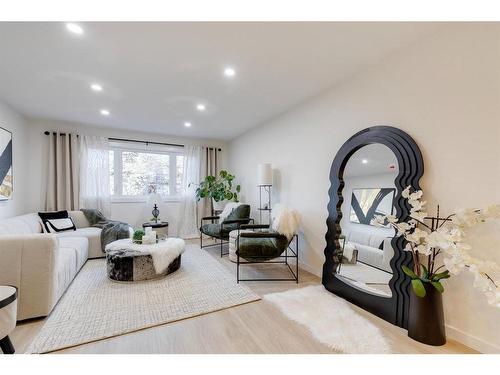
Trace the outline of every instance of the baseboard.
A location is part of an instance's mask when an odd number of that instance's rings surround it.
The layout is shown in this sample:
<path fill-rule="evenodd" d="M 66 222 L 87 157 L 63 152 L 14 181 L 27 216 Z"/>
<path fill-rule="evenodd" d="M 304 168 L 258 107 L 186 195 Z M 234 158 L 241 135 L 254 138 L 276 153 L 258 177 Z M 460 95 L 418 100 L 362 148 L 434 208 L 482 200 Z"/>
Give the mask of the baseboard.
<path fill-rule="evenodd" d="M 322 277 L 322 273 L 315 268 L 305 262 L 299 261 L 299 268 L 300 268 L 312 274 L 321 278 Z"/>
<path fill-rule="evenodd" d="M 489 354 L 500 354 L 500 347 L 469 334 L 449 325 L 446 325 L 446 333 L 448 338 L 452 339 L 461 343 L 469 347 L 482 353 Z"/>

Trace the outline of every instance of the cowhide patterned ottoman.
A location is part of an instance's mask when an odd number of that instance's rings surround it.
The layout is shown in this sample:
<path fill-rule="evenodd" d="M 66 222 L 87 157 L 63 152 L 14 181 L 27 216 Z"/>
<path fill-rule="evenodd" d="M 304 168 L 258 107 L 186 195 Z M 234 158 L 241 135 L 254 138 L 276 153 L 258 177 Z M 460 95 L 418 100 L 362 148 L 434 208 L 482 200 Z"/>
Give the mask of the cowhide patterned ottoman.
<path fill-rule="evenodd" d="M 130 282 L 154 279 L 165 276 L 178 270 L 181 265 L 181 256 L 184 249 L 166 266 L 162 272 L 156 272 L 152 254 L 147 251 L 140 251 L 133 249 L 142 245 L 129 244 L 124 244 L 122 239 L 106 247 L 107 272 L 108 278 L 114 281 L 126 282 Z"/>

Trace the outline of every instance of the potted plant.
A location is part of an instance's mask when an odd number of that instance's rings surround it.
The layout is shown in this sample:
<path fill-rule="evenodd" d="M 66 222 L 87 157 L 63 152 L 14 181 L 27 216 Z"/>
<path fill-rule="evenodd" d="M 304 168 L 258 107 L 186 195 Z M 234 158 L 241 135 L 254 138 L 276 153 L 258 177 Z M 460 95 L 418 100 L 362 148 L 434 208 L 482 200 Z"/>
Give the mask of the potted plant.
<path fill-rule="evenodd" d="M 500 219 L 500 205 L 493 205 L 484 210 L 462 209 L 446 217 L 439 217 L 439 205 L 436 217 L 430 217 L 423 210 L 426 202 L 422 200 L 422 191 L 414 191 L 411 187 L 407 187 L 401 194 L 411 208 L 409 221 L 400 221 L 394 215 L 376 216 L 377 224 L 389 223 L 396 231 L 396 236 L 403 236 L 406 243 L 405 250 L 411 252 L 413 263 L 413 268 L 402 265 L 402 270 L 411 280 L 412 291 L 410 297 L 410 312 L 408 326 L 408 335 L 415 340 L 431 345 L 442 345 L 446 342 L 442 299 L 441 295 L 445 291 L 441 281 L 459 273 L 464 269 L 471 271 L 475 277 L 474 286 L 480 289 L 486 296 L 490 304 L 500 307 L 500 290 L 492 275 L 500 271 L 500 267 L 493 262 L 476 258 L 471 254 L 472 247 L 465 242 L 465 233 L 467 229 L 491 219 Z M 445 255 L 442 262 L 437 258 L 441 255 Z"/>
<path fill-rule="evenodd" d="M 218 176 L 207 176 L 204 181 L 201 182 L 197 188 L 195 193 L 198 201 L 203 198 L 209 198 L 212 202 L 212 208 L 216 210 L 221 210 L 224 208 L 226 201 L 231 201 L 238 202 L 238 194 L 241 188 L 240 185 L 236 185 L 233 191 L 233 181 L 236 177 L 225 170 L 221 170 Z"/>

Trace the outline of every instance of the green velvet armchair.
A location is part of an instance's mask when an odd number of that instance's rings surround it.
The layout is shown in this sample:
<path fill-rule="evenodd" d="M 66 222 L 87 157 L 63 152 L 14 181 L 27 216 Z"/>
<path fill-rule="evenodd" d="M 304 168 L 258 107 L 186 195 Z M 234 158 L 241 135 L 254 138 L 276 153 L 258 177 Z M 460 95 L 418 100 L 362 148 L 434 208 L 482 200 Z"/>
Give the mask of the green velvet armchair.
<path fill-rule="evenodd" d="M 248 224 L 254 220 L 250 218 L 250 205 L 242 204 L 235 208 L 227 218 L 222 222 L 215 222 L 219 220 L 219 216 L 214 216 L 202 217 L 200 225 L 200 247 L 204 248 L 218 245 L 218 243 L 207 245 L 203 245 L 203 235 L 209 236 L 220 241 L 220 247 L 221 257 L 229 253 L 223 253 L 223 245 L 228 244 L 229 238 L 229 234 L 231 231 L 239 229 L 241 225 Z M 203 223 L 210 220 L 210 223 Z"/>
<path fill-rule="evenodd" d="M 295 234 L 290 240 L 284 235 L 274 231 L 267 225 L 241 225 L 239 229 L 250 229 L 254 232 L 239 232 L 236 242 L 237 270 L 237 282 L 244 281 L 294 281 L 298 284 L 298 236 Z M 292 278 L 272 278 L 244 279 L 240 278 L 240 266 L 252 264 L 265 263 L 285 264 L 291 273 Z M 290 258 L 295 259 L 295 272 L 291 267 L 289 262 Z M 240 262 L 242 258 L 247 262 Z M 295 241 L 295 249 L 292 248 Z"/>

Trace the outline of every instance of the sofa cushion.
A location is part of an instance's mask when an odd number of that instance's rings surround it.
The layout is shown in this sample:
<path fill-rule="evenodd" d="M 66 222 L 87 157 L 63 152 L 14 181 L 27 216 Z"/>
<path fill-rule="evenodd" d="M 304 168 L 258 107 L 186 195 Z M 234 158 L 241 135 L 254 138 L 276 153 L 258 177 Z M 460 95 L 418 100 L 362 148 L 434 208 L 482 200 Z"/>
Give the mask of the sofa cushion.
<path fill-rule="evenodd" d="M 78 262 L 77 255 L 79 246 L 75 243 L 71 243 L 63 241 L 63 243 L 59 242 L 59 245 L 56 251 L 54 272 L 50 273 L 53 280 L 52 307 L 59 300 L 75 277 L 78 270 Z"/>
<path fill-rule="evenodd" d="M 289 242 L 285 235 L 283 235 L 277 238 L 250 238 L 240 237 L 239 242 L 239 246 L 237 253 L 241 257 L 249 261 L 260 262 L 271 260 L 281 255 L 287 247 Z"/>
<path fill-rule="evenodd" d="M 384 255 L 383 251 L 377 248 L 365 245 L 355 244 L 355 246 L 358 251 L 358 260 L 362 262 L 376 267 L 381 268 L 383 260 L 383 255 Z"/>
<path fill-rule="evenodd" d="M 381 249 L 384 241 L 384 239 L 387 237 L 375 235 L 371 235 L 369 238 L 368 246 L 369 244 L 369 246 Z"/>
<path fill-rule="evenodd" d="M 349 241 L 355 243 L 363 245 L 368 245 L 369 243 L 370 235 L 366 233 L 358 231 L 352 231 L 349 237 Z"/>
<path fill-rule="evenodd" d="M 83 212 L 79 210 L 75 211 L 68 211 L 69 215 L 73 220 L 77 229 L 80 228 L 90 227 L 90 223 L 89 222 L 86 218 Z"/>
<path fill-rule="evenodd" d="M 250 205 L 246 204 L 242 204 L 231 210 L 233 211 L 229 214 L 225 220 L 245 219 L 250 217 Z"/>
<path fill-rule="evenodd" d="M 0 221 L 0 235 L 5 234 L 20 234 L 29 234 L 40 233 L 42 232 L 41 221 L 38 215 L 34 213 L 30 213 L 32 214 L 28 214 L 6 219 Z"/>
<path fill-rule="evenodd" d="M 202 233 L 216 238 L 228 240 L 229 238 L 229 233 L 233 230 L 234 230 L 238 229 L 238 225 L 237 223 L 224 225 L 222 231 L 221 228 L 221 224 L 213 223 L 215 224 L 205 224 L 201 227 L 201 231 Z"/>
<path fill-rule="evenodd" d="M 58 239 L 60 251 L 71 251 L 75 252 L 75 264 L 77 272 L 81 268 L 87 259 L 88 255 L 89 242 L 87 238 L 83 237 L 60 237 Z"/>
<path fill-rule="evenodd" d="M 58 238 L 75 237 L 84 237 L 89 241 L 88 248 L 88 258 L 94 258 L 103 257 L 106 255 L 102 252 L 101 245 L 101 229 L 93 227 L 88 227 L 84 228 L 80 228 L 75 231 L 61 232 L 56 234 Z"/>

